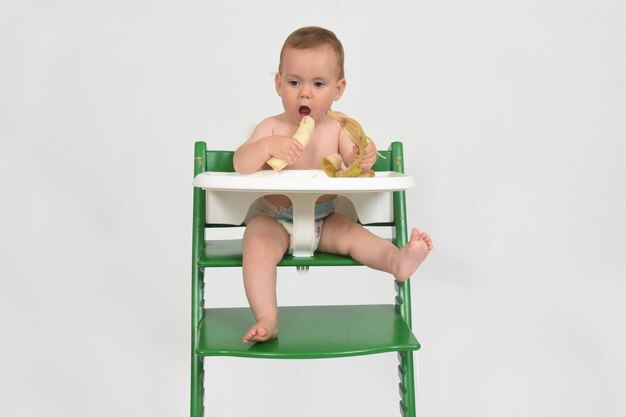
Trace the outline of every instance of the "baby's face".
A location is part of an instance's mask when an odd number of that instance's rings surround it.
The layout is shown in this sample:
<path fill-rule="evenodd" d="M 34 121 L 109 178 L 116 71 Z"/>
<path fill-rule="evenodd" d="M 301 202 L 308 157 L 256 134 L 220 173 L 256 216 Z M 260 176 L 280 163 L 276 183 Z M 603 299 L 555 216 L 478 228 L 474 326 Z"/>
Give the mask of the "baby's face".
<path fill-rule="evenodd" d="M 298 124 L 303 116 L 309 115 L 319 122 L 326 116 L 326 111 L 331 107 L 333 102 L 340 98 L 345 88 L 345 79 L 339 79 L 339 72 L 336 53 L 328 45 L 313 49 L 289 49 L 284 52 L 282 66 L 282 73 L 276 75 L 276 91 L 281 98 L 286 115 L 293 122 Z"/>

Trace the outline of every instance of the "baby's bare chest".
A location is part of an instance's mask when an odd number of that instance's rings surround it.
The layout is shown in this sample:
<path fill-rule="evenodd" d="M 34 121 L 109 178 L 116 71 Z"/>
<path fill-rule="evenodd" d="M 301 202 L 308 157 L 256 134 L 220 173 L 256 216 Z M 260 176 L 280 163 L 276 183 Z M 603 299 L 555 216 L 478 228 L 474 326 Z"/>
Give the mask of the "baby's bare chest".
<path fill-rule="evenodd" d="M 312 137 L 310 141 L 303 151 L 301 156 L 296 162 L 293 167 L 295 169 L 321 169 L 322 159 L 326 156 L 340 152 L 339 151 L 338 132 L 321 132 L 316 136 Z"/>

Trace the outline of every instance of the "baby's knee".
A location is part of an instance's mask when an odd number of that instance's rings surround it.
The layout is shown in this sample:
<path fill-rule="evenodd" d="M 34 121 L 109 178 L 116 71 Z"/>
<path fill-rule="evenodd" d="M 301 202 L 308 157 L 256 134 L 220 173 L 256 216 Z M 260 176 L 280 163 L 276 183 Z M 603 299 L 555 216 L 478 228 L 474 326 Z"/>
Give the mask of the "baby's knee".
<path fill-rule="evenodd" d="M 328 225 L 327 229 L 328 235 L 332 234 L 335 238 L 339 238 L 350 235 L 362 227 L 360 224 L 338 213 L 333 213 L 325 219 L 324 226 Z"/>
<path fill-rule="evenodd" d="M 337 213 L 334 213 L 326 219 L 323 225 L 320 242 L 320 249 L 329 251 L 335 253 L 346 254 L 348 253 L 353 240 L 353 236 L 355 229 L 363 226 Z"/>

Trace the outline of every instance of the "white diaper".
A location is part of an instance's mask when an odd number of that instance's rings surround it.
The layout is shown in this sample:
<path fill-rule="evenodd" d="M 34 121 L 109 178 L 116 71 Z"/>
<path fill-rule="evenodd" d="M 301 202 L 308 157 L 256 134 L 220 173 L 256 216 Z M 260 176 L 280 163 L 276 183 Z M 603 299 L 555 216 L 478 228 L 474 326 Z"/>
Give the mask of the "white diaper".
<path fill-rule="evenodd" d="M 262 214 L 273 218 L 283 226 L 290 236 L 289 254 L 293 253 L 293 220 L 292 208 L 279 208 L 264 198 L 259 198 L 252 204 L 244 221 L 244 224 L 248 224 L 251 219 L 257 215 Z M 326 217 L 334 211 L 334 200 L 330 200 L 325 202 L 316 204 L 316 210 L 314 250 L 318 247 L 320 238 L 322 225 Z"/>

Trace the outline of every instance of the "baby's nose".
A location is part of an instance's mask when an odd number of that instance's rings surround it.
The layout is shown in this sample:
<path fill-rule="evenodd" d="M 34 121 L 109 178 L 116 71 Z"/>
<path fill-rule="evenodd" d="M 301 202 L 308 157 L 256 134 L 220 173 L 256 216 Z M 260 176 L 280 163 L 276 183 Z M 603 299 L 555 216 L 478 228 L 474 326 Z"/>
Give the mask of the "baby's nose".
<path fill-rule="evenodd" d="M 310 98 L 310 90 L 308 87 L 304 86 L 303 86 L 300 92 L 300 97 L 303 98 Z"/>

